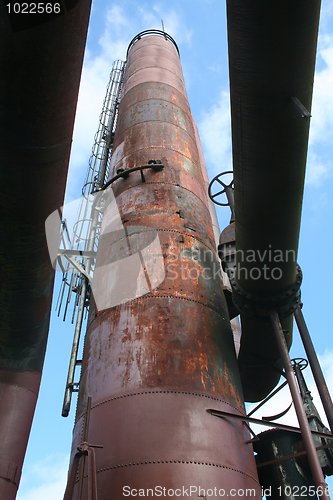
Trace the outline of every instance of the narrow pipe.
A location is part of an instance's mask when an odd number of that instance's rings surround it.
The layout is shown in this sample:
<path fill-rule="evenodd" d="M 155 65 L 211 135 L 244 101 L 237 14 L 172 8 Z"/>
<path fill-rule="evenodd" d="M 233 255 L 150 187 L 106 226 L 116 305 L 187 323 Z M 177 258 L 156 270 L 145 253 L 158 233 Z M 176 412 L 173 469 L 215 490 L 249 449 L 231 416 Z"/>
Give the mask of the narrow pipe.
<path fill-rule="evenodd" d="M 100 188 L 95 191 L 98 192 L 105 190 L 107 188 L 117 180 L 121 178 L 126 179 L 130 173 L 137 171 L 141 171 L 147 169 L 160 170 L 164 168 L 164 165 L 160 163 L 153 163 L 145 165 L 137 166 L 136 166 L 132 168 L 124 170 L 118 173 L 109 180 Z"/>
<path fill-rule="evenodd" d="M 235 220 L 235 210 L 234 195 L 234 191 L 232 187 L 228 186 L 225 191 L 226 191 L 226 194 L 230 209 L 231 213 L 230 223 L 234 222 Z"/>
<path fill-rule="evenodd" d="M 73 388 L 75 369 L 77 362 L 77 358 L 81 333 L 83 321 L 85 300 L 86 300 L 87 283 L 87 279 L 83 279 L 82 287 L 75 328 L 73 341 L 69 365 L 64 398 L 62 412 L 62 417 L 67 417 L 69 413 L 71 403 Z"/>
<path fill-rule="evenodd" d="M 276 422 L 272 422 L 264 419 L 260 419 L 256 418 L 229 412 L 227 411 L 222 411 L 214 409 L 207 409 L 206 411 L 211 415 L 215 416 L 219 418 L 229 418 L 242 421 L 248 424 L 252 423 L 253 424 L 269 427 L 280 430 L 284 430 L 289 432 L 302 433 L 299 427 L 292 426 L 285 424 L 280 424 Z M 311 430 L 311 433 L 316 436 L 322 437 L 328 439 L 333 439 L 331 435 L 326 432 L 323 432 Z"/>
<path fill-rule="evenodd" d="M 251 410 L 248 414 L 248 416 L 251 416 L 253 414 L 260 408 L 275 395 L 287 385 L 288 383 L 289 382 L 285 381 L 280 385 L 271 393 L 263 400 Z"/>
<path fill-rule="evenodd" d="M 307 456 L 314 481 L 318 489 L 323 492 L 320 496 L 323 500 L 327 500 L 331 497 L 326 493 L 328 487 L 325 481 L 311 433 L 311 432 L 298 388 L 295 374 L 293 369 L 291 363 L 285 338 L 278 313 L 276 311 L 272 311 L 270 316 L 273 328 L 284 367 L 290 390 L 303 439 L 305 448 L 307 452 Z"/>
<path fill-rule="evenodd" d="M 62 412 L 62 417 L 67 417 L 69 413 L 71 404 L 75 372 L 82 328 L 86 298 L 88 287 L 88 277 L 83 282 L 80 296 L 77 316 L 72 347 L 68 372 Z M 89 277 L 93 254 L 94 244 L 96 236 L 98 213 L 94 204 L 92 210 L 92 219 L 88 245 L 87 248 L 87 253 L 92 256 L 87 260 L 86 271 L 87 276 Z"/>
<path fill-rule="evenodd" d="M 295 310 L 294 314 L 297 325 L 304 347 L 314 378 L 325 412 L 331 430 L 333 433 L 333 404 L 321 367 L 307 327 L 304 316 L 300 307 Z"/>

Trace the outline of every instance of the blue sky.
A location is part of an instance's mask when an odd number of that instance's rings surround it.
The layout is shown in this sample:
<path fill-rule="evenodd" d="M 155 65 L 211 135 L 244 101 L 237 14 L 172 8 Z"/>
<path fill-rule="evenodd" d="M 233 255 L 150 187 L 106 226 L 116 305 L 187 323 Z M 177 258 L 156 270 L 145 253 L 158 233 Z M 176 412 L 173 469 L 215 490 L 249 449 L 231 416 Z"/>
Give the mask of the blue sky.
<path fill-rule="evenodd" d="M 124 59 L 129 41 L 140 31 L 151 28 L 161 28 L 161 18 L 164 22 L 165 30 L 174 37 L 180 49 L 182 63 L 191 109 L 199 127 L 210 179 L 221 171 L 232 169 L 231 147 L 225 3 L 218 0 L 174 0 L 151 2 L 128 0 L 93 2 L 93 5 L 77 113 L 66 198 L 68 202 L 79 197 L 86 171 L 111 66 L 115 59 Z M 333 4 L 328 0 L 323 0 L 313 103 L 311 128 L 299 256 L 304 276 L 302 290 L 304 312 L 318 352 L 321 358 L 329 386 L 333 389 L 333 344 L 329 314 L 332 309 L 330 286 L 333 277 L 331 250 L 333 246 L 332 220 L 333 216 L 333 91 Z M 74 396 L 71 414 L 67 419 L 60 417 L 73 329 L 68 323 L 64 324 L 56 317 L 53 305 L 50 334 L 41 390 L 25 462 L 18 500 L 58 500 L 62 498 L 65 486 L 76 401 Z M 263 414 L 272 414 L 289 405 L 290 397 L 285 391 Z M 299 357 L 303 355 L 296 331 L 291 355 Z M 218 211 L 221 227 L 228 223 L 229 212 L 225 209 Z M 292 414 L 286 421 L 296 423 Z M 311 389 L 314 383 L 308 378 Z"/>

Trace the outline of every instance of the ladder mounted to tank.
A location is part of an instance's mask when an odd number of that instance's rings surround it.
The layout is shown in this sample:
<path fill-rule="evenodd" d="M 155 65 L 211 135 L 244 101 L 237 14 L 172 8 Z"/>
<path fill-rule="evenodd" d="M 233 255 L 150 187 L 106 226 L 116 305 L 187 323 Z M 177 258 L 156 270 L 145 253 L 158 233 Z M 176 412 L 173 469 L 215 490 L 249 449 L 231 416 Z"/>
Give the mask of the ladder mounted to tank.
<path fill-rule="evenodd" d="M 73 341 L 69 365 L 62 412 L 62 416 L 68 416 L 73 392 L 78 392 L 79 382 L 75 382 L 76 368 L 81 366 L 82 361 L 78 358 L 82 325 L 87 316 L 90 302 L 90 281 L 94 273 L 97 249 L 100 235 L 103 212 L 102 199 L 93 195 L 105 184 L 109 175 L 114 135 L 118 114 L 118 109 L 122 94 L 123 77 L 125 65 L 125 61 L 117 60 L 113 64 L 95 138 L 80 202 L 77 216 L 71 231 L 65 218 L 62 222 L 62 231 L 61 238 L 63 247 L 58 253 L 58 262 L 63 272 L 63 276 L 57 303 L 58 317 L 63 311 L 63 321 L 67 318 L 71 306 L 71 323 L 75 324 Z"/>

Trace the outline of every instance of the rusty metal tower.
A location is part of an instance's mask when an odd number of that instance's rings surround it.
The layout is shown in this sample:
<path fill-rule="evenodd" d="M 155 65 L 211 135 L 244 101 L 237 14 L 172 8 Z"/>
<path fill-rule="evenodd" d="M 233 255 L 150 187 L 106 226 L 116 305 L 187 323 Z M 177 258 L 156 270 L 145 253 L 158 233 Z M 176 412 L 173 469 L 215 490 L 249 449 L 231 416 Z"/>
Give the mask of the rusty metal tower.
<path fill-rule="evenodd" d="M 106 208 L 100 234 L 85 341 L 72 450 L 71 467 L 65 499 L 95 498 L 98 483 L 98 498 L 123 499 L 123 487 L 146 488 L 159 484 L 172 488 L 187 487 L 198 483 L 204 488 L 253 488 L 256 498 L 262 498 L 248 428 L 242 421 L 216 419 L 207 412 L 209 406 L 244 417 L 244 405 L 233 340 L 225 299 L 206 186 L 207 182 L 197 134 L 187 98 L 177 45 L 165 32 L 150 30 L 137 35 L 129 45 L 113 146 L 109 179 L 98 192 L 113 191 L 122 226 L 112 225 L 115 210 Z M 116 277 L 108 274 L 108 267 L 117 263 L 124 272 Z M 134 286 L 124 290 L 123 281 Z M 123 300 L 113 301 L 119 294 Z"/>

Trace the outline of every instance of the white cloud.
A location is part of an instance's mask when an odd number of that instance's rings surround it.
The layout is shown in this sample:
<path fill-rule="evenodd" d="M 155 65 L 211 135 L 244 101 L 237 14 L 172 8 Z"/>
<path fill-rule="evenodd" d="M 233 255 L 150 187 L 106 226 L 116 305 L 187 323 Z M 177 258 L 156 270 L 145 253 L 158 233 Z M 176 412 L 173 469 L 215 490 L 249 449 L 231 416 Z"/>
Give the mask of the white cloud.
<path fill-rule="evenodd" d="M 323 35 L 320 39 L 318 51 L 318 62 L 323 64 L 321 68 L 315 72 L 311 125 L 310 134 L 310 144 L 321 143 L 325 142 L 333 138 L 333 95 L 332 91 L 333 83 L 333 35 Z"/>
<path fill-rule="evenodd" d="M 108 25 L 116 32 L 121 33 L 124 29 L 128 29 L 131 25 L 129 17 L 125 13 L 121 5 L 114 5 L 108 9 L 106 17 Z"/>
<path fill-rule="evenodd" d="M 46 457 L 43 461 L 33 464 L 25 470 L 22 479 L 17 498 L 17 500 L 59 500 L 63 497 L 66 486 L 69 461 L 68 456 L 59 456 L 51 455 Z"/>
<path fill-rule="evenodd" d="M 222 171 L 232 170 L 231 135 L 230 101 L 228 92 L 221 90 L 217 103 L 204 113 L 198 125 L 203 146 L 205 157 L 210 174 L 210 177 L 216 175 Z"/>
<path fill-rule="evenodd" d="M 326 378 L 326 382 L 330 393 L 333 394 L 333 351 L 326 350 L 323 354 L 319 356 L 319 360 L 323 371 Z M 312 377 L 309 383 L 309 387 L 313 395 L 316 406 L 326 425 L 328 425 L 322 405 L 318 394 L 315 385 L 313 378 Z"/>
<path fill-rule="evenodd" d="M 125 60 L 128 43 L 132 36 L 132 29 L 130 20 L 120 6 L 115 5 L 106 11 L 103 30 L 98 42 L 97 53 L 93 53 L 88 47 L 86 51 L 82 74 L 73 138 L 73 144 L 68 181 L 67 199 L 71 200 L 78 196 L 78 191 L 82 186 L 87 169 L 89 160 L 98 123 L 113 61 L 117 59 Z"/>
<path fill-rule="evenodd" d="M 221 74 L 223 70 L 223 68 L 221 64 L 220 64 L 215 63 L 208 66 L 208 70 L 212 72 L 212 73 Z"/>
<path fill-rule="evenodd" d="M 119 5 L 114 5 L 106 11 L 105 22 L 104 28 L 101 36 L 99 39 L 104 66 L 110 71 L 112 62 L 116 59 L 125 59 L 127 47 L 133 35 L 133 21 L 125 12 L 123 8 Z"/>
<path fill-rule="evenodd" d="M 306 183 L 314 187 L 320 187 L 332 172 L 332 164 L 323 157 L 322 149 L 331 145 L 333 137 L 333 35 L 321 34 L 318 47 L 318 61 L 322 64 L 318 64 L 321 68 L 316 71 L 314 85 L 311 125 L 310 129 L 309 150 Z M 215 175 L 222 170 L 230 170 L 232 165 L 230 112 L 229 95 L 226 90 L 222 90 L 215 105 L 205 112 L 202 119 L 199 123 L 200 135 L 202 139 L 206 159 L 211 171 L 211 175 Z M 219 66 L 210 66 L 210 71 L 217 71 Z"/>
<path fill-rule="evenodd" d="M 330 167 L 329 163 L 324 161 L 322 157 L 315 152 L 313 147 L 309 152 L 307 164 L 306 176 L 305 180 L 306 184 L 310 185 L 314 187 L 320 187 L 323 183 L 326 178 L 330 175 Z"/>
<path fill-rule="evenodd" d="M 146 27 L 145 29 L 162 29 L 162 20 L 163 22 L 165 31 L 174 38 L 177 43 L 191 45 L 192 35 L 192 30 L 188 28 L 179 14 L 179 13 L 174 10 L 167 10 L 159 4 L 155 4 L 151 7 L 147 8 L 147 6 L 141 7 L 137 7 L 143 22 Z"/>
<path fill-rule="evenodd" d="M 321 33 L 318 42 L 317 65 L 318 68 L 315 74 L 312 109 L 311 114 L 312 114 L 310 130 L 309 145 L 309 153 L 306 180 L 307 184 L 317 188 L 322 186 L 325 181 L 332 173 L 332 163 L 323 157 L 323 150 L 331 146 L 333 138 L 333 95 L 332 91 L 333 85 L 333 36 L 329 34 Z"/>

